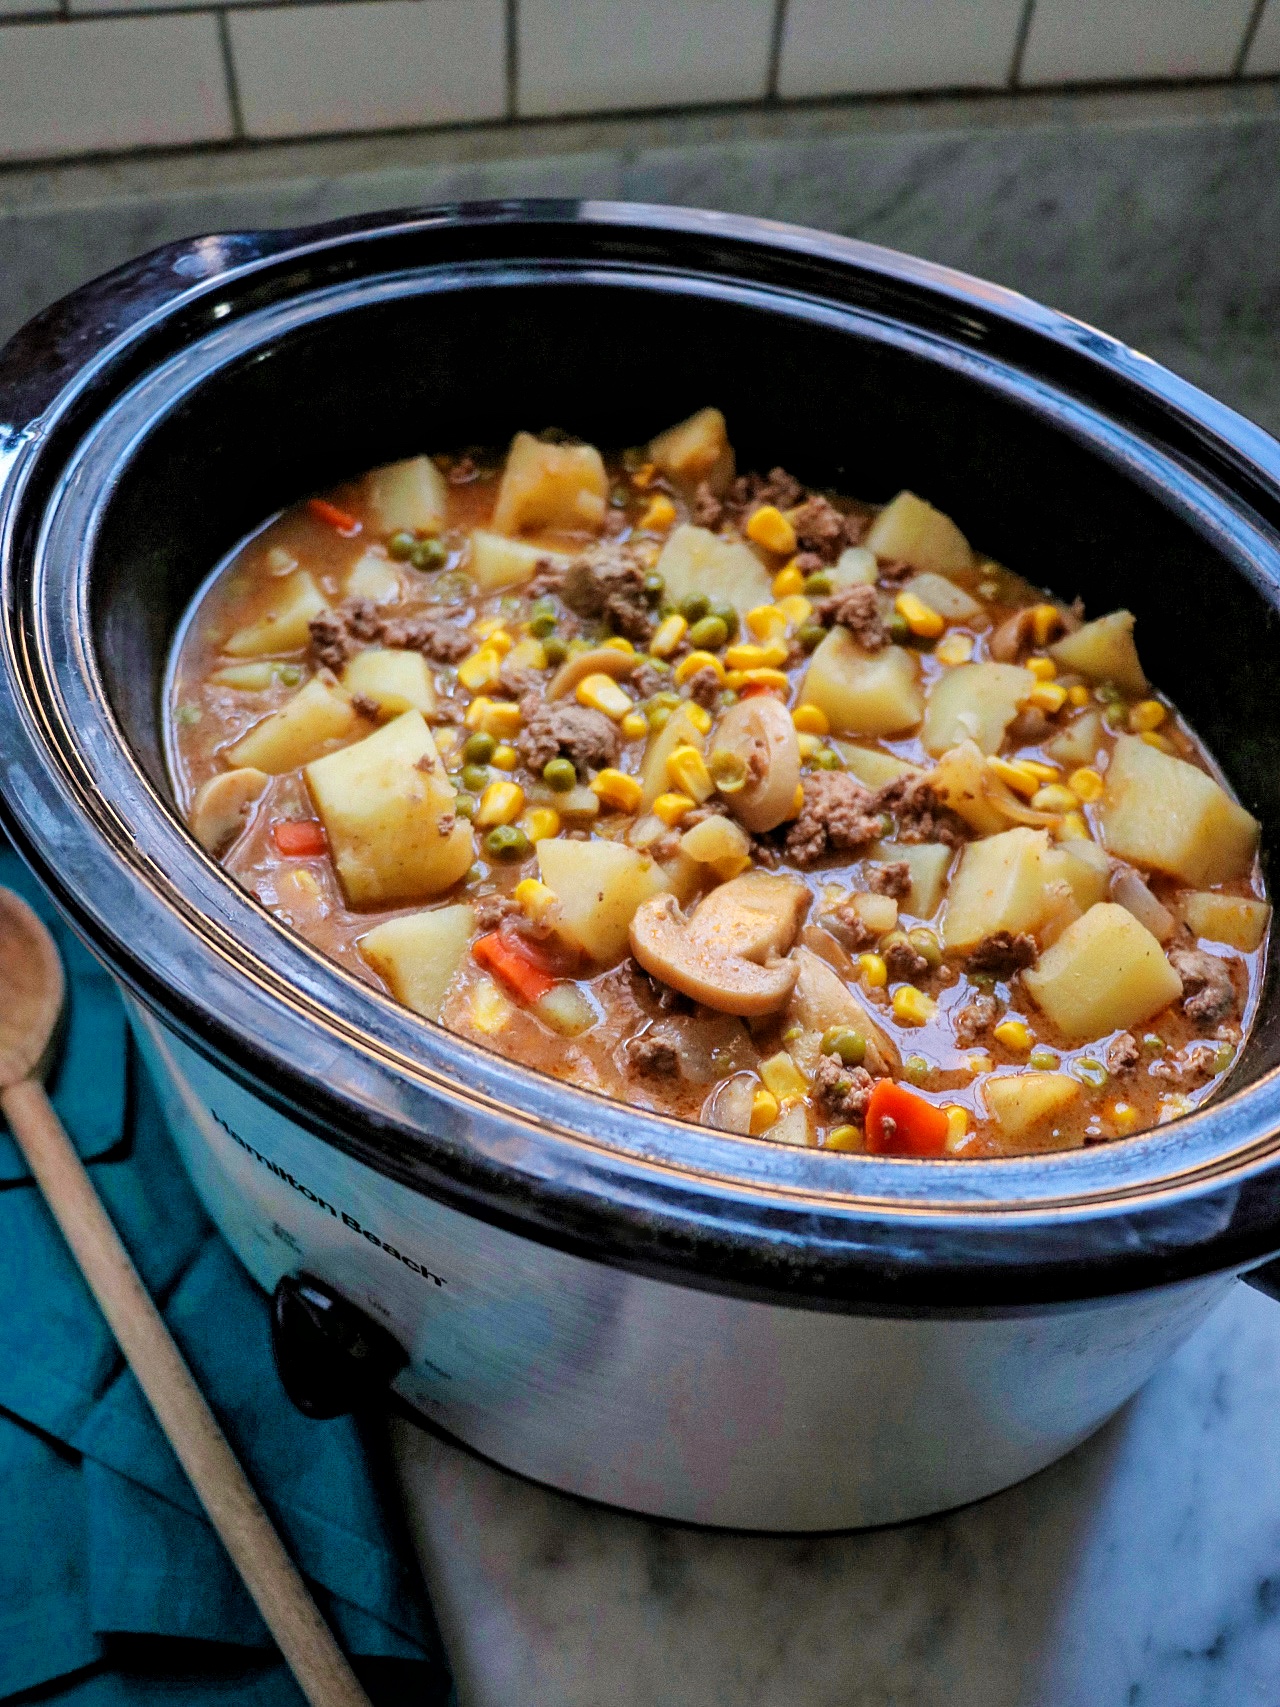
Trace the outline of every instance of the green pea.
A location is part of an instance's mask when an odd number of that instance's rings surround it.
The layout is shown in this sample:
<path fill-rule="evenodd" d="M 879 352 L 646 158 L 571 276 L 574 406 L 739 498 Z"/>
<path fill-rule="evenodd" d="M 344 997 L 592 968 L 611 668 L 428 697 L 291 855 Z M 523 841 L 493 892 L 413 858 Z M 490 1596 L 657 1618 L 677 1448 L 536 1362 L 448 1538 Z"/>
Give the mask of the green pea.
<path fill-rule="evenodd" d="M 410 560 L 414 568 L 423 571 L 432 571 L 442 568 L 448 560 L 448 549 L 438 537 L 416 541 L 410 555 Z"/>
<path fill-rule="evenodd" d="M 293 664 L 281 664 L 274 667 L 274 673 L 278 681 L 284 686 L 295 686 L 300 682 L 302 673 L 300 666 Z"/>
<path fill-rule="evenodd" d="M 542 773 L 544 782 L 556 792 L 567 792 L 576 786 L 577 778 L 576 770 L 572 761 L 563 757 L 556 757 L 547 762 Z"/>
<path fill-rule="evenodd" d="M 655 705 L 646 712 L 646 717 L 651 731 L 656 733 L 661 731 L 669 721 L 672 714 L 672 708 L 665 705 Z"/>
<path fill-rule="evenodd" d="M 544 640 L 553 633 L 557 625 L 557 620 L 555 612 L 544 612 L 534 613 L 529 622 L 529 631 L 535 637 Z"/>
<path fill-rule="evenodd" d="M 462 751 L 463 759 L 467 764 L 481 766 L 488 765 L 497 746 L 494 736 L 484 731 L 475 731 L 468 736 L 464 743 Z"/>
<path fill-rule="evenodd" d="M 557 665 L 563 663 L 568 655 L 568 644 L 564 639 L 555 635 L 544 638 L 543 645 L 548 664 Z"/>
<path fill-rule="evenodd" d="M 463 788 L 470 792 L 478 794 L 483 792 L 489 781 L 489 773 L 487 767 L 482 764 L 468 764 L 462 769 L 460 778 Z"/>
<path fill-rule="evenodd" d="M 1145 1034 L 1142 1039 L 1142 1044 L 1145 1049 L 1156 1054 L 1163 1053 L 1166 1046 L 1165 1041 L 1159 1034 L 1153 1032 Z"/>
<path fill-rule="evenodd" d="M 830 576 L 824 573 L 814 573 L 805 578 L 803 588 L 805 595 L 811 597 L 827 595 L 831 593 L 833 584 Z"/>
<path fill-rule="evenodd" d="M 192 704 L 186 704 L 178 708 L 175 717 L 176 722 L 182 727 L 192 727 L 200 722 L 202 717 L 202 712 L 199 706 Z"/>
<path fill-rule="evenodd" d="M 888 615 L 885 625 L 891 641 L 896 644 L 905 644 L 911 639 L 911 631 L 907 619 L 899 612 L 895 610 Z"/>
<path fill-rule="evenodd" d="M 406 561 L 411 558 L 417 542 L 416 537 L 410 532 L 402 530 L 392 534 L 388 542 L 388 551 L 391 557 L 398 561 Z"/>
<path fill-rule="evenodd" d="M 796 635 L 801 646 L 806 653 L 812 653 L 826 637 L 827 632 L 822 626 L 814 624 L 808 624 L 801 627 Z"/>
<path fill-rule="evenodd" d="M 1080 1057 L 1072 1063 L 1070 1070 L 1073 1075 L 1091 1088 L 1100 1089 L 1107 1083 L 1109 1075 L 1104 1065 L 1092 1057 Z"/>
<path fill-rule="evenodd" d="M 1036 1048 L 1029 1054 L 1029 1064 L 1033 1069 L 1047 1071 L 1056 1069 L 1059 1064 L 1059 1058 L 1054 1050 L 1046 1048 Z"/>
<path fill-rule="evenodd" d="M 934 932 L 924 927 L 917 927 L 908 932 L 908 941 L 911 947 L 926 960 L 931 970 L 935 970 L 941 965 L 942 955 L 940 944 Z"/>
<path fill-rule="evenodd" d="M 714 652 L 727 644 L 729 638 L 727 626 L 719 616 L 708 615 L 693 623 L 689 629 L 687 638 L 691 647 Z"/>
<path fill-rule="evenodd" d="M 679 607 L 679 611 L 691 625 L 699 621 L 710 612 L 710 599 L 704 594 L 696 593 L 690 595 L 682 601 Z"/>
<path fill-rule="evenodd" d="M 927 1059 L 919 1055 L 911 1055 L 906 1058 L 903 1064 L 903 1072 L 908 1081 L 916 1085 L 923 1085 L 928 1081 L 931 1071 L 930 1064 Z"/>
<path fill-rule="evenodd" d="M 843 769 L 843 762 L 838 753 L 829 747 L 823 746 L 813 753 L 808 763 L 816 769 L 827 771 Z"/>
<path fill-rule="evenodd" d="M 473 817 L 478 806 L 478 799 L 474 794 L 460 792 L 455 795 L 454 807 L 456 812 L 461 816 L 468 819 Z"/>
<path fill-rule="evenodd" d="M 484 849 L 491 858 L 512 862 L 528 857 L 531 847 L 527 834 L 515 825 L 501 825 L 493 828 L 484 836 Z"/>
<path fill-rule="evenodd" d="M 663 576 L 652 571 L 644 577 L 643 589 L 649 603 L 656 605 L 661 601 L 665 592 L 665 581 Z"/>
<path fill-rule="evenodd" d="M 737 637 L 740 627 L 740 622 L 737 610 L 730 605 L 722 605 L 715 608 L 712 614 L 719 618 L 725 624 L 728 640 L 732 641 Z"/>
<path fill-rule="evenodd" d="M 1214 1056 L 1214 1073 L 1223 1073 L 1231 1066 L 1235 1056 L 1235 1047 L 1228 1041 L 1224 1041 L 1219 1044 Z"/>
<path fill-rule="evenodd" d="M 478 884 L 489 876 L 489 868 L 483 861 L 476 861 L 468 869 L 464 881 L 469 884 Z"/>
<path fill-rule="evenodd" d="M 866 1040 L 857 1032 L 848 1026 L 834 1026 L 825 1032 L 821 1041 L 821 1053 L 838 1057 L 844 1066 L 861 1066 L 866 1056 Z"/>

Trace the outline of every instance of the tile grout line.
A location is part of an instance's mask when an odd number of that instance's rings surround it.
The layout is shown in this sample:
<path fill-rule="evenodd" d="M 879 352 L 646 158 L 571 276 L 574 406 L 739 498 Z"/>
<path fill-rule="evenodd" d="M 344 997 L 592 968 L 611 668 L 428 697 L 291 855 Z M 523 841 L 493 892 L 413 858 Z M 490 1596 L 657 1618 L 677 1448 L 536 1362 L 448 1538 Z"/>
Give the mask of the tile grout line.
<path fill-rule="evenodd" d="M 772 24 L 768 56 L 765 99 L 775 102 L 779 97 L 779 84 L 788 0 L 776 0 Z"/>
<path fill-rule="evenodd" d="M 243 111 L 236 70 L 227 11 L 223 9 L 217 13 L 219 39 L 234 139 L 241 140 L 245 138 Z"/>
<path fill-rule="evenodd" d="M 514 120 L 519 116 L 519 23 L 518 0 L 505 0 L 505 28 L 506 32 L 505 49 L 506 116 L 509 121 Z"/>
<path fill-rule="evenodd" d="M 1011 91 L 1017 91 L 1020 85 L 1023 66 L 1032 23 L 1036 0 L 1025 0 L 1018 26 L 1009 71 L 1008 86 Z"/>
<path fill-rule="evenodd" d="M 1251 15 L 1246 24 L 1240 47 L 1232 68 L 1231 75 L 1236 78 L 1244 77 L 1246 64 L 1261 22 L 1268 0 L 1255 0 Z"/>

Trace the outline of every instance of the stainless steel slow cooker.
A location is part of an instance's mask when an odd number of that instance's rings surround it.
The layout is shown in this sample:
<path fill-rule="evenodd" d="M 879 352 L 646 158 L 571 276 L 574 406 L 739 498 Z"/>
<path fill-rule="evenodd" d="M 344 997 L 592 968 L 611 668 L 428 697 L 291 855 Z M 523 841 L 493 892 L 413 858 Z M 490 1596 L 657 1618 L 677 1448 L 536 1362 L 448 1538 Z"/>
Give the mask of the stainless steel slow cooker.
<path fill-rule="evenodd" d="M 974 279 L 851 241 L 717 214 L 588 202 L 510 202 L 440 208 L 299 231 L 208 237 L 166 248 L 85 288 L 30 324 L 0 356 L 1 727 L 4 825 L 86 941 L 121 982 L 195 1189 L 252 1275 L 276 1295 L 279 1363 L 292 1392 L 317 1415 L 388 1385 L 423 1418 L 502 1464 L 557 1487 L 646 1513 L 716 1525 L 811 1531 L 910 1518 L 989 1493 L 1048 1463 L 1098 1427 L 1209 1312 L 1237 1276 L 1280 1251 L 1280 1012 L 1274 982 L 1225 1093 L 1211 1107 L 1126 1143 L 1033 1159 L 950 1164 L 832 1154 L 745 1141 L 627 1108 L 489 1055 L 371 992 L 273 919 L 204 855 L 174 813 L 163 761 L 160 691 L 175 624 L 202 577 L 241 536 L 288 502 L 385 459 L 555 423 L 602 442 L 630 442 L 710 401 L 725 409 L 744 466 L 785 463 L 806 480 L 885 498 L 904 483 L 924 492 L 985 548 L 1065 596 L 1136 609 L 1148 668 L 1193 720 L 1273 846 L 1280 836 L 1275 639 L 1280 608 L 1280 447 L 1245 421 L 1098 332 Z"/>

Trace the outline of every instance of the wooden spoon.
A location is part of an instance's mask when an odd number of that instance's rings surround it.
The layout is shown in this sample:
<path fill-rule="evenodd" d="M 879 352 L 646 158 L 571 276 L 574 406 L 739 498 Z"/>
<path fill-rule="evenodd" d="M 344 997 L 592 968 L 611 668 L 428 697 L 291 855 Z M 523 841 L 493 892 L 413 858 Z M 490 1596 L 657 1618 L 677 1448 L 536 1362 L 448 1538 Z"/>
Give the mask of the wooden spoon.
<path fill-rule="evenodd" d="M 150 1297 L 48 1099 L 38 1075 L 64 1003 L 65 983 L 57 947 L 43 923 L 20 897 L 0 887 L 0 1108 L 83 1274 L 166 1435 L 311 1707 L 370 1707 L 370 1703 L 293 1564 Z"/>

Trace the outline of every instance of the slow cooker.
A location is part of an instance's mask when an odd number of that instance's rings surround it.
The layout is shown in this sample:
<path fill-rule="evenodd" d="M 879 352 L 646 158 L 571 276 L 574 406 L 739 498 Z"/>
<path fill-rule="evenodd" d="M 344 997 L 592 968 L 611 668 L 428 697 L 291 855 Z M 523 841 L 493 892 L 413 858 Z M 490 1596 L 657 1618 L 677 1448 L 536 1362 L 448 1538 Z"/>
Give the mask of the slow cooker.
<path fill-rule="evenodd" d="M 195 1190 L 256 1281 L 275 1293 L 278 1363 L 293 1395 L 317 1416 L 390 1390 L 428 1422 L 503 1465 L 566 1491 L 667 1518 L 768 1530 L 821 1530 L 902 1520 L 986 1495 L 1059 1457 L 1114 1412 L 1246 1272 L 1266 1288 L 1280 1236 L 1280 1005 L 1269 977 L 1257 1023 L 1221 1096 L 1210 1106 L 1130 1141 L 1037 1158 L 945 1163 L 833 1154 L 744 1140 L 626 1107 L 483 1052 L 363 986 L 273 918 L 203 853 L 174 813 L 159 713 L 170 642 L 191 594 L 232 545 L 285 504 L 385 460 L 555 424 L 602 443 L 632 442 L 710 402 L 726 411 L 741 462 L 883 500 L 905 484 L 925 494 L 993 555 L 1066 597 L 1136 610 L 1147 668 L 1197 726 L 1272 846 L 1280 837 L 1276 636 L 1280 613 L 1280 447 L 1244 420 L 1101 333 L 992 285 L 864 244 L 760 221 L 655 207 L 559 200 L 458 205 L 294 231 L 216 235 L 169 246 L 86 287 L 30 323 L 0 355 L 0 722 L 4 826 L 88 945 L 119 980 Z"/>

